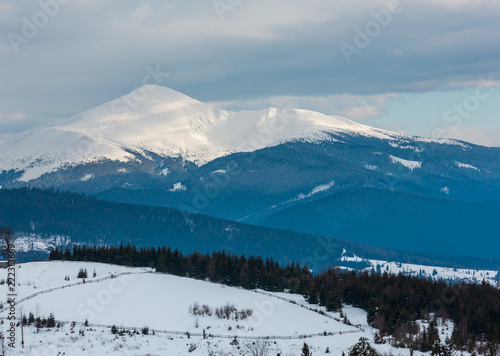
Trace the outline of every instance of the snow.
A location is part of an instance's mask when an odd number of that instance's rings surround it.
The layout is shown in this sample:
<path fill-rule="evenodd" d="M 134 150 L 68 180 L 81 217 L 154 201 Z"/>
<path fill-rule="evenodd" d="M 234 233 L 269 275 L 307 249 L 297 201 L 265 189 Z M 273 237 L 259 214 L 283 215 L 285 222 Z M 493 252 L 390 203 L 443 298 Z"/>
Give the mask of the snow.
<path fill-rule="evenodd" d="M 94 178 L 94 174 L 85 174 L 80 180 L 85 182 L 86 181 L 90 180 L 90 179 Z"/>
<path fill-rule="evenodd" d="M 40 251 L 44 251 L 48 252 L 51 249 L 57 246 L 62 247 L 73 245 L 72 239 L 68 236 L 53 235 L 49 236 L 41 236 L 37 234 L 29 234 L 20 236 L 16 240 L 16 251 L 21 252 Z"/>
<path fill-rule="evenodd" d="M 109 277 L 112 274 L 118 274 L 127 272 L 136 273 L 151 271 L 151 269 L 139 269 L 99 263 L 71 262 L 64 262 L 55 261 L 51 262 L 33 262 L 18 264 L 16 274 L 18 282 L 17 291 L 18 299 L 29 296 L 41 291 L 77 283 L 82 279 L 77 279 L 78 271 L 82 268 L 86 268 L 88 272 L 88 281 L 105 277 Z M 0 284 L 0 296 L 7 296 L 7 284 Z M 95 269 L 97 275 L 94 279 L 92 275 Z M 63 278 L 67 276 L 71 277 L 68 282 Z"/>
<path fill-rule="evenodd" d="M 362 262 L 364 259 L 355 255 L 353 256 L 346 256 L 344 255 L 345 251 L 344 249 L 344 252 L 341 258 L 339 259 L 343 262 Z"/>
<path fill-rule="evenodd" d="M 174 184 L 173 188 L 172 188 L 168 191 L 174 192 L 181 191 L 185 191 L 186 189 L 186 187 L 180 182 L 178 182 Z"/>
<path fill-rule="evenodd" d="M 153 329 L 196 333 L 208 328 L 212 334 L 258 336 L 283 336 L 307 334 L 318 334 L 324 331 L 331 332 L 353 330 L 353 328 L 332 320 L 326 320 L 321 315 L 279 300 L 240 289 L 227 287 L 201 281 L 166 275 L 148 274 L 140 276 L 134 275 L 122 276 L 105 283 L 96 283 L 89 285 L 81 285 L 48 293 L 22 303 L 27 310 L 35 310 L 37 304 L 41 306 L 41 313 L 47 315 L 52 312 L 60 319 L 70 321 L 88 321 L 95 324 L 140 327 L 146 325 Z M 196 317 L 188 313 L 189 306 L 197 302 L 208 305 L 213 308 L 220 307 L 228 303 L 234 303 L 238 309 L 251 308 L 255 313 L 247 320 L 236 321 L 223 319 L 218 319 L 215 315 L 202 317 L 198 317 L 199 327 L 194 326 Z M 61 299 L 71 301 L 67 303 L 60 303 Z M 150 286 L 156 286 L 153 292 Z M 121 313 L 122 310 L 127 310 L 127 313 Z"/>
<path fill-rule="evenodd" d="M 345 249 L 340 260 L 343 262 L 360 262 L 365 261 L 372 265 L 364 270 L 370 271 L 373 267 L 376 270 L 379 265 L 381 273 L 387 272 L 389 274 L 397 274 L 401 273 L 405 275 L 418 276 L 425 278 L 430 278 L 434 280 L 445 280 L 472 283 L 480 283 L 484 281 L 494 286 L 497 286 L 497 281 L 496 279 L 498 271 L 492 270 L 467 269 L 453 268 L 444 266 L 431 266 L 387 261 L 370 259 L 365 259 L 355 255 L 347 256 Z M 349 269 L 346 267 L 342 267 L 340 268 Z"/>
<path fill-rule="evenodd" d="M 427 143 L 436 143 L 444 145 L 453 145 L 460 146 L 466 149 L 471 147 L 467 145 L 460 141 L 454 139 L 442 138 L 437 138 L 417 137 L 412 137 L 417 141 Z"/>
<path fill-rule="evenodd" d="M 322 141 L 336 141 L 331 135 L 332 133 L 363 136 L 400 141 L 410 136 L 400 134 L 363 125 L 339 116 L 333 116 L 307 110 L 270 108 L 258 111 L 231 112 L 217 109 L 168 88 L 155 85 L 145 85 L 135 91 L 85 112 L 75 115 L 64 120 L 51 123 L 26 131 L 12 138 L 0 146 L 0 171 L 14 170 L 23 173 L 19 180 L 27 182 L 50 172 L 81 164 L 108 160 L 122 162 L 140 159 L 140 155 L 148 158 L 150 152 L 166 157 L 180 158 L 200 166 L 217 158 L 236 152 L 249 152 L 291 141 L 317 142 Z"/>
<path fill-rule="evenodd" d="M 378 169 L 378 166 L 376 165 L 365 165 L 365 168 L 369 170 L 373 170 L 374 171 Z"/>
<path fill-rule="evenodd" d="M 411 170 L 413 170 L 417 168 L 421 168 L 422 162 L 406 160 L 401 158 L 390 155 L 390 156 L 392 163 L 396 164 L 400 164 Z"/>
<path fill-rule="evenodd" d="M 170 169 L 168 168 L 164 168 L 166 169 L 162 169 L 160 172 L 161 175 L 167 176 L 168 174 L 169 172 L 170 174 Z"/>
<path fill-rule="evenodd" d="M 447 195 L 449 195 L 450 191 L 449 187 L 445 186 L 446 187 L 441 188 L 441 192 L 442 192 Z"/>
<path fill-rule="evenodd" d="M 210 173 L 212 174 L 223 174 L 227 173 L 227 171 L 223 169 L 218 169 L 220 170 L 216 170 L 212 172 Z"/>
<path fill-rule="evenodd" d="M 490 270 L 458 269 L 446 267 L 429 266 L 394 262 L 390 262 L 375 260 L 369 260 L 372 266 L 376 267 L 377 264 L 381 266 L 382 272 L 388 268 L 388 272 L 395 274 L 401 273 L 416 276 L 421 273 L 422 277 L 427 277 L 436 280 L 452 280 L 464 282 L 481 283 L 483 280 L 493 285 L 496 285 L 495 278 L 498 271 Z"/>
<path fill-rule="evenodd" d="M 331 181 L 331 182 L 314 187 L 310 192 L 306 194 L 302 194 L 302 193 L 298 195 L 292 199 L 289 200 L 285 203 L 288 203 L 305 199 L 319 193 L 326 191 L 330 189 L 335 185 L 335 181 Z"/>
<path fill-rule="evenodd" d="M 404 150 L 412 150 L 415 152 L 421 152 L 423 151 L 419 148 L 408 144 L 409 142 L 406 140 L 403 141 L 398 143 L 396 142 L 389 142 L 389 145 L 394 148 L 398 148 Z"/>
<path fill-rule="evenodd" d="M 455 164 L 460 168 L 472 169 L 475 170 L 479 171 L 480 170 L 476 167 L 472 166 L 473 165 L 463 163 L 456 161 Z"/>
<path fill-rule="evenodd" d="M 374 330 L 366 322 L 366 312 L 358 308 L 344 305 L 343 310 L 348 319 L 359 327 L 350 326 L 336 320 L 340 315 L 336 313 L 320 314 L 309 308 L 325 311 L 323 307 L 307 304 L 303 296 L 284 293 L 270 293 L 258 290 L 250 291 L 192 279 L 154 273 L 148 268 L 132 268 L 98 263 L 50 261 L 25 263 L 18 266 L 17 275 L 20 284 L 17 288 L 18 299 L 41 291 L 45 291 L 19 304 L 16 308 L 46 316 L 52 311 L 57 321 L 64 322 L 60 329 L 41 329 L 38 333 L 34 327 L 24 327 L 25 348 L 20 347 L 20 333 L 17 329 L 17 355 L 39 356 L 44 355 L 144 355 L 149 354 L 188 355 L 207 355 L 212 351 L 214 355 L 245 355 L 244 346 L 252 342 L 258 337 L 266 337 L 273 354 L 298 354 L 304 342 L 309 344 L 314 354 L 323 354 L 328 345 L 333 355 L 340 355 L 364 336 L 373 341 Z M 247 319 L 237 321 L 205 316 L 196 317 L 189 313 L 189 308 L 194 302 L 205 303 L 212 307 L 221 306 L 228 302 L 233 303 L 239 308 L 251 308 L 254 314 Z M 147 325 L 155 335 L 143 335 L 139 334 L 120 336 L 111 334 L 110 326 L 114 324 L 119 328 L 126 327 L 139 330 Z M 409 350 L 392 348 L 388 345 L 373 345 L 381 352 L 396 352 L 402 355 L 409 355 Z M 77 285 L 76 275 L 81 268 L 87 269 L 90 278 Z M 0 293 L 5 296 L 7 285 L 0 285 Z M 240 345 L 230 345 L 235 335 Z M 202 338 L 203 329 L 210 335 L 206 340 Z M 87 328 L 82 325 L 86 318 L 90 324 Z M 97 277 L 90 277 L 95 269 Z M 6 270 L 0 270 L 5 279 Z"/>

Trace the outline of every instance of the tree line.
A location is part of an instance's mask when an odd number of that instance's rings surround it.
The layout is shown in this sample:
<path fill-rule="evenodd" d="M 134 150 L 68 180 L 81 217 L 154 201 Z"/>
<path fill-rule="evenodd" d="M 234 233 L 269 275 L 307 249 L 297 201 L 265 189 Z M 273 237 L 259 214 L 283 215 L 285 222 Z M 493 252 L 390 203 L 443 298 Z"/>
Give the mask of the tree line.
<path fill-rule="evenodd" d="M 378 341 L 383 343 L 383 337 L 391 335 L 398 345 L 426 352 L 430 351 L 439 336 L 434 330 L 437 317 L 453 321 L 455 326 L 450 342 L 458 350 L 476 351 L 478 345 L 490 345 L 496 351 L 500 342 L 500 290 L 484 282 L 480 284 L 448 284 L 444 282 L 402 275 L 394 275 L 364 272 L 346 271 L 333 267 L 315 276 L 306 265 L 291 263 L 283 266 L 271 258 L 230 254 L 224 251 L 203 254 L 196 252 L 184 255 L 181 251 L 164 246 L 146 248 L 120 244 L 119 246 L 75 246 L 71 249 L 52 249 L 48 259 L 57 260 L 101 262 L 136 267 L 151 267 L 160 272 L 251 289 L 258 288 L 273 292 L 287 292 L 301 294 L 312 304 L 323 306 L 329 311 L 340 311 L 344 303 L 367 310 L 369 323 L 379 330 Z M 416 326 L 416 320 L 429 320 L 429 328 L 419 331 Z"/>

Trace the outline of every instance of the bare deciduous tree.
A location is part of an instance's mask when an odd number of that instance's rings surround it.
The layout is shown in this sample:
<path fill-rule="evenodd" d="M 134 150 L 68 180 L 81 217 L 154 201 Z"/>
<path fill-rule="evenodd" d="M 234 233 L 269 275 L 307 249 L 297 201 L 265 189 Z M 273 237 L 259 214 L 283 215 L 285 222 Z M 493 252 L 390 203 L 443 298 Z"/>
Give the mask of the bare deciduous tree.
<path fill-rule="evenodd" d="M 255 356 L 268 356 L 269 354 L 268 345 L 266 341 L 264 340 L 258 340 L 256 341 L 246 345 L 246 349 L 250 355 Z"/>

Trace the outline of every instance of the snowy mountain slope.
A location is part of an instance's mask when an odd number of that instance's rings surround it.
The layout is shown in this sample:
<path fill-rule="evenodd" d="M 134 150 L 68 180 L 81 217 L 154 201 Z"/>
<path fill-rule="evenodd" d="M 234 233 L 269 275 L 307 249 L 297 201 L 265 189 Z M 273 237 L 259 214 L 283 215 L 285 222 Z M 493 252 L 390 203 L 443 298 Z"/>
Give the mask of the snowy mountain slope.
<path fill-rule="evenodd" d="M 236 152 L 247 152 L 295 140 L 313 141 L 334 140 L 328 133 L 340 133 L 394 140 L 393 146 L 404 145 L 406 136 L 366 126 L 338 116 L 330 116 L 306 110 L 273 108 L 257 111 L 230 112 L 217 109 L 170 89 L 154 85 L 146 85 L 122 97 L 62 121 L 29 130 L 13 138 L 0 147 L 0 171 L 23 172 L 18 179 L 25 182 L 38 178 L 44 174 L 60 169 L 93 162 L 110 161 L 126 162 L 150 158 L 150 153 L 192 162 L 199 166 L 218 158 Z M 451 140 L 441 140 L 442 143 L 460 144 Z"/>
<path fill-rule="evenodd" d="M 364 330 L 338 322 L 327 316 L 340 317 L 339 313 L 329 313 L 325 316 L 299 306 L 306 305 L 303 296 L 280 293 L 267 293 L 263 294 L 201 281 L 161 274 L 140 274 L 144 270 L 87 262 L 58 262 L 23 263 L 18 270 L 19 286 L 19 298 L 29 294 L 29 287 L 53 288 L 67 282 L 63 277 L 70 276 L 72 283 L 79 269 L 96 270 L 98 277 L 117 273 L 121 271 L 138 272 L 138 274 L 120 276 L 110 280 L 82 284 L 39 295 L 18 305 L 18 309 L 22 306 L 24 313 L 34 312 L 46 317 L 52 311 L 56 319 L 66 323 L 60 328 L 37 330 L 33 327 L 24 327 L 25 348 L 20 347 L 20 333 L 18 329 L 16 354 L 37 356 L 42 355 L 97 355 L 107 354 L 118 355 L 140 355 L 164 353 L 170 355 L 245 355 L 243 346 L 255 341 L 256 336 L 269 337 L 268 344 L 274 354 L 297 354 L 305 341 L 311 346 L 315 354 L 323 355 L 328 346 L 333 355 L 341 355 L 361 337 L 366 337 L 371 341 L 376 330 L 366 324 L 366 311 L 348 306 L 343 307 L 346 317 L 355 324 L 361 324 Z M 243 320 L 219 319 L 214 316 L 198 316 L 198 328 L 195 316 L 189 313 L 189 306 L 196 301 L 214 307 L 232 303 L 241 308 L 247 307 L 253 310 L 252 316 Z M 150 335 L 112 335 L 109 327 L 114 324 L 119 328 L 128 326 L 140 331 L 144 326 L 150 327 Z M 409 350 L 392 348 L 388 345 L 373 345 L 381 352 L 396 352 L 403 355 L 409 355 Z M 283 297 L 294 300 L 297 304 L 287 302 L 275 297 Z M 201 336 L 203 330 L 212 335 L 205 339 Z M 232 336 L 237 336 L 238 344 L 231 344 Z M 89 328 L 81 325 L 86 319 L 90 322 Z M 93 326 L 99 322 L 107 326 Z M 157 329 L 155 335 L 151 335 L 152 329 Z M 312 335 L 304 339 L 302 335 Z M 73 320 L 77 324 L 71 327 Z M 313 335 L 316 331 L 321 335 Z"/>

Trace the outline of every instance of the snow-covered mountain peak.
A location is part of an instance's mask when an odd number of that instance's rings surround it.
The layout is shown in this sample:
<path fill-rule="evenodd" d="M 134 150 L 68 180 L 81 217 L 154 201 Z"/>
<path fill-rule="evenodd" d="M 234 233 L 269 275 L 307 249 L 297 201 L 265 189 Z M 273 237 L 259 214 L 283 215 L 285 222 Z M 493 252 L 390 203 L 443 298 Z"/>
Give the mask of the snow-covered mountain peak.
<path fill-rule="evenodd" d="M 0 145 L 0 171 L 23 171 L 22 182 L 35 179 L 48 172 L 85 163 L 108 160 L 124 162 L 135 159 L 137 154 L 147 156 L 149 152 L 165 157 L 179 158 L 201 165 L 220 157 L 236 152 L 248 152 L 293 140 L 333 140 L 329 133 L 336 132 L 377 137 L 383 139 L 399 139 L 402 135 L 369 127 L 338 116 L 331 116 L 307 110 L 271 108 L 255 111 L 230 112 L 218 109 L 171 89 L 156 85 L 145 85 L 125 95 L 87 111 L 57 122 L 29 130 Z"/>

